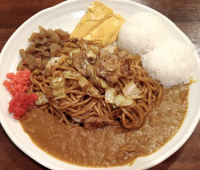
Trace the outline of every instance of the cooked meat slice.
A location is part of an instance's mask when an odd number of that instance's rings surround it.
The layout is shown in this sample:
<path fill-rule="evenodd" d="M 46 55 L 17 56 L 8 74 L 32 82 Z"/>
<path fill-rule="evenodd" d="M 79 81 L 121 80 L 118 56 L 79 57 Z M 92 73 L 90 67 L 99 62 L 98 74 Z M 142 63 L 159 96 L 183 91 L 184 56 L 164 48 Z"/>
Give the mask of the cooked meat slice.
<path fill-rule="evenodd" d="M 97 66 L 102 66 L 98 68 L 100 69 L 99 70 L 105 69 L 108 73 L 109 70 L 111 72 L 117 69 L 118 65 L 118 59 L 119 57 L 115 55 L 113 55 L 110 53 L 106 51 L 101 51 L 100 57 L 98 57 L 97 62 Z M 102 71 L 102 75 L 104 75 L 103 73 Z"/>
<path fill-rule="evenodd" d="M 20 49 L 20 51 L 19 49 L 20 55 L 23 61 L 24 61 L 26 57 L 26 53 L 24 49 Z"/>
<path fill-rule="evenodd" d="M 18 63 L 17 70 L 19 70 L 24 71 L 22 70 L 28 69 L 28 67 L 22 63 L 24 63 L 24 61 L 22 60 Z"/>
<path fill-rule="evenodd" d="M 49 30 L 46 30 L 46 33 L 47 37 L 51 37 L 54 33 L 55 32 L 51 29 L 47 29 Z"/>
<path fill-rule="evenodd" d="M 35 61 L 37 69 L 38 68 L 42 68 L 42 59 L 40 58 L 36 58 Z"/>
<path fill-rule="evenodd" d="M 76 52 L 74 53 L 73 54 L 73 62 L 74 66 L 82 75 L 87 76 L 86 68 L 87 66 L 84 60 L 85 60 L 85 58 L 83 54 L 82 56 L 80 52 Z"/>
<path fill-rule="evenodd" d="M 69 33 L 64 31 L 61 29 L 56 29 L 55 31 L 63 40 L 68 41 L 70 40 L 70 34 Z"/>
<path fill-rule="evenodd" d="M 84 128 L 89 128 L 87 129 L 96 128 L 102 128 L 108 125 L 113 126 L 119 126 L 120 124 L 118 121 L 112 120 L 106 118 L 96 117 L 90 117 L 86 119 L 85 119 L 83 123 L 84 124 Z"/>
<path fill-rule="evenodd" d="M 28 69 L 31 71 L 35 70 L 36 66 L 36 62 L 34 61 L 29 65 Z"/>
<path fill-rule="evenodd" d="M 130 59 L 129 59 L 112 54 L 106 51 L 101 51 L 101 53 L 99 57 L 97 57 L 97 61 L 95 67 L 96 65 L 96 74 L 101 77 L 102 77 L 111 85 L 112 85 L 117 82 L 120 77 L 124 77 L 128 75 L 129 70 L 130 66 Z"/>
<path fill-rule="evenodd" d="M 41 52 L 47 50 L 48 47 L 46 46 L 41 46 L 37 48 L 35 48 L 35 51 L 40 51 Z"/>
<path fill-rule="evenodd" d="M 47 37 L 45 28 L 44 30 L 41 30 L 39 34 L 39 38 L 41 39 L 45 39 L 43 38 Z"/>
<path fill-rule="evenodd" d="M 61 46 L 57 43 L 51 43 L 49 47 L 50 49 L 51 57 L 54 57 L 61 52 Z"/>
<path fill-rule="evenodd" d="M 28 40 L 33 42 L 37 39 L 39 38 L 39 33 L 37 33 L 33 32 L 31 36 Z"/>
<path fill-rule="evenodd" d="M 42 63 L 43 68 L 45 68 L 47 63 L 48 63 L 49 59 L 44 59 L 43 58 Z"/>
<path fill-rule="evenodd" d="M 44 45 L 45 46 L 41 46 L 37 48 L 35 48 L 35 51 L 37 51 L 37 54 L 35 56 L 39 58 L 43 58 L 44 56 L 44 58 L 49 57 L 51 56 L 49 50 L 48 52 L 49 48 L 48 47 Z"/>
<path fill-rule="evenodd" d="M 25 64 L 29 66 L 33 61 L 34 63 L 34 61 L 36 57 L 31 54 L 27 54 L 27 56 L 24 61 L 25 61 Z"/>
<path fill-rule="evenodd" d="M 60 42 L 60 38 L 58 34 L 57 33 L 53 33 L 50 39 L 50 42 L 55 43 L 59 43 Z"/>
<path fill-rule="evenodd" d="M 35 49 L 35 45 L 34 44 L 30 44 L 26 49 L 26 53 L 29 54 L 30 54 L 34 53 Z"/>
<path fill-rule="evenodd" d="M 48 39 L 46 37 L 42 39 L 36 39 L 35 41 L 35 45 L 39 45 L 37 44 L 42 45 L 43 45 L 47 43 L 48 41 Z"/>
<path fill-rule="evenodd" d="M 49 51 L 41 51 L 41 55 L 44 57 L 50 57 L 51 55 Z"/>
<path fill-rule="evenodd" d="M 93 65 L 88 64 L 86 69 L 87 73 L 86 73 L 88 77 L 89 77 L 91 82 L 97 86 L 97 87 L 105 89 L 109 87 L 105 80 L 102 80 L 104 79 L 98 77 L 96 74 L 95 70 L 95 66 Z"/>
<path fill-rule="evenodd" d="M 33 55 L 37 58 L 42 58 L 41 52 L 37 52 Z"/>

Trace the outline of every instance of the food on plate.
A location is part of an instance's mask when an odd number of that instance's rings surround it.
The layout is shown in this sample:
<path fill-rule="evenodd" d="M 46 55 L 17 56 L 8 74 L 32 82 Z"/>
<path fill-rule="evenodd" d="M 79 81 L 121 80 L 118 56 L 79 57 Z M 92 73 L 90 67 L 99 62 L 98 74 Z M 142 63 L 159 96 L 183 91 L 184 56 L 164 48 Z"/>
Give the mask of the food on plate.
<path fill-rule="evenodd" d="M 121 15 L 117 14 L 113 14 L 113 10 L 111 9 L 107 6 L 98 1 L 94 1 L 96 2 L 92 2 L 92 6 L 88 7 L 88 11 L 82 18 L 73 31 L 70 36 L 73 38 L 83 39 L 85 40 L 97 42 L 101 43 L 106 46 L 116 41 L 119 31 L 125 20 Z"/>
<path fill-rule="evenodd" d="M 151 13 L 144 12 L 140 12 L 138 13 L 132 14 L 132 15 L 128 17 L 123 25 L 120 30 L 118 37 L 118 44 L 119 48 L 123 50 L 128 49 L 130 53 L 137 54 L 141 56 L 151 51 L 155 48 L 166 39 L 166 37 L 172 36 L 169 32 L 169 31 L 160 18 Z"/>
<path fill-rule="evenodd" d="M 186 45 L 183 43 L 173 38 L 168 38 L 161 45 L 150 52 L 146 54 L 141 56 L 142 60 L 142 64 L 144 68 L 148 71 L 149 75 L 155 79 L 160 81 L 160 83 L 167 87 L 171 87 L 175 85 L 181 84 L 185 84 L 190 82 L 190 80 L 194 66 L 194 50 L 193 46 Z"/>
<path fill-rule="evenodd" d="M 90 31 L 91 31 L 98 26 L 107 19 L 113 14 L 113 10 L 104 4 L 98 1 L 94 1 L 96 2 L 92 2 L 92 5 L 87 7 L 88 9 L 87 13 L 82 17 L 80 21 L 76 26 L 72 33 L 71 32 L 71 37 L 74 38 L 82 39 L 87 35 L 88 35 Z"/>
<path fill-rule="evenodd" d="M 4 87 L 5 85 L 8 91 L 9 91 L 12 96 L 15 96 L 17 92 L 24 92 L 28 90 L 28 86 L 30 83 L 30 76 L 31 72 L 27 69 L 23 70 L 25 71 L 18 70 L 20 71 L 15 74 L 13 73 L 9 73 L 5 76 L 11 81 L 5 80 L 3 83 Z"/>
<path fill-rule="evenodd" d="M 124 165 L 132 162 L 138 157 L 148 155 L 157 150 L 173 137 L 182 124 L 187 111 L 187 99 L 189 88 L 189 84 L 175 86 L 170 88 L 164 88 L 155 80 L 149 77 L 146 71 L 142 69 L 140 56 L 136 55 L 131 55 L 126 51 L 120 51 L 116 45 L 110 45 L 105 47 L 98 43 L 75 39 L 67 39 L 62 45 L 62 36 L 58 42 L 62 51 L 55 56 L 48 59 L 37 50 L 39 46 L 51 55 L 50 45 L 54 43 L 50 41 L 57 31 L 49 30 L 40 27 L 40 32 L 32 34 L 31 38 L 32 42 L 29 46 L 35 46 L 35 51 L 31 50 L 32 54 L 40 57 L 42 61 L 45 59 L 45 64 L 32 70 L 30 78 L 32 84 L 28 91 L 30 93 L 35 92 L 38 96 L 39 100 L 34 101 L 36 106 L 20 119 L 20 123 L 25 131 L 31 138 L 36 145 L 51 155 L 63 161 L 82 166 L 102 167 Z M 48 39 L 45 45 L 37 42 L 43 42 L 43 39 Z M 27 57 L 30 51 L 29 47 L 25 51 Z M 23 66 L 28 69 L 26 62 Z M 65 31 L 65 37 L 69 34 Z M 141 94 L 142 90 L 145 94 Z"/>
<path fill-rule="evenodd" d="M 175 134 L 180 127 L 187 113 L 187 108 L 188 84 L 184 85 L 180 85 L 170 88 L 164 88 L 163 95 L 163 101 L 159 107 L 150 112 L 146 119 L 145 123 L 139 130 L 126 130 L 119 126 L 107 126 L 103 128 L 94 128 L 91 130 L 87 130 L 81 127 L 68 125 L 59 122 L 57 118 L 51 114 L 47 114 L 40 110 L 32 110 L 20 119 L 20 123 L 25 131 L 36 145 L 43 150 L 54 157 L 65 162 L 81 166 L 92 167 L 107 167 L 120 166 L 130 164 L 132 164 L 136 158 L 149 155 L 155 152 L 168 142 Z"/>
<path fill-rule="evenodd" d="M 31 110 L 32 109 L 34 105 L 34 101 L 38 99 L 38 96 L 34 93 L 29 94 L 22 92 L 17 92 L 10 102 L 9 101 L 9 106 L 8 110 L 11 115 L 13 112 L 13 116 L 14 118 L 19 120 L 21 117 L 22 116 L 26 114 L 28 110 Z"/>
<path fill-rule="evenodd" d="M 129 55 L 128 51 L 121 51 L 115 45 L 104 47 L 101 45 L 83 40 L 73 39 L 64 39 L 58 35 L 58 31 L 48 30 L 40 27 L 40 33 L 33 33 L 30 39 L 32 42 L 26 50 L 21 49 L 25 55 L 19 65 L 18 69 L 30 69 L 31 73 L 30 77 L 31 83 L 28 93 L 36 93 L 39 99 L 35 101 L 35 104 L 49 113 L 55 113 L 60 117 L 60 121 L 69 124 L 74 124 L 78 125 L 83 124 L 84 128 L 103 127 L 107 125 L 117 126 L 121 124 L 125 129 L 137 129 L 141 127 L 150 111 L 155 105 L 160 103 L 162 99 L 162 88 L 158 82 L 149 77 L 147 73 L 141 66 L 141 58 L 137 55 Z M 56 56 L 52 57 L 52 45 L 59 46 L 60 52 Z M 30 55 L 35 59 L 32 63 L 25 62 Z M 36 59 L 40 58 L 40 63 L 32 66 Z M 60 38 L 55 44 L 55 39 L 51 39 L 55 36 Z M 41 53 L 49 52 L 49 57 Z M 44 45 L 43 39 L 47 40 Z M 44 50 L 39 52 L 38 48 Z"/>
<path fill-rule="evenodd" d="M 122 15 L 114 14 L 110 16 L 110 17 L 97 27 L 92 30 L 86 37 L 83 38 L 86 40 L 100 42 L 105 45 L 108 45 L 116 41 L 118 36 L 119 31 L 121 27 L 125 21 L 125 19 L 120 16 Z"/>
<path fill-rule="evenodd" d="M 30 76 L 31 72 L 27 69 L 23 70 L 25 71 L 18 70 L 20 71 L 15 74 L 13 73 L 9 73 L 5 76 L 9 79 L 11 80 L 5 80 L 3 83 L 4 87 L 5 86 L 12 96 L 12 100 L 9 103 L 9 105 L 8 110 L 11 115 L 13 112 L 13 117 L 16 119 L 20 119 L 21 116 L 27 113 L 28 110 L 31 109 L 31 106 L 34 106 L 34 101 L 38 99 L 37 95 L 34 93 L 26 94 L 27 90 L 28 90 L 28 86 L 30 83 Z"/>
<path fill-rule="evenodd" d="M 166 87 L 172 87 L 172 86 L 184 83 L 189 83 L 189 79 L 191 78 L 194 65 L 194 51 L 195 49 L 193 44 L 188 45 L 175 38 L 167 29 L 167 26 L 165 26 L 160 18 L 152 14 L 144 12 L 139 12 L 141 13 L 134 14 L 125 22 L 120 30 L 118 38 L 118 45 L 121 50 L 128 50 L 132 54 L 137 54 L 141 56 L 142 63 L 143 67 L 147 70 L 149 75 L 160 82 L 160 83 Z"/>
<path fill-rule="evenodd" d="M 77 165 L 93 167 L 104 167 L 125 165 L 133 162 L 136 158 L 148 155 L 156 151 L 164 145 L 173 137 L 180 127 L 186 115 L 188 106 L 189 80 L 192 72 L 193 58 L 193 47 L 184 44 L 173 37 L 159 19 L 153 15 L 144 13 L 135 14 L 126 21 L 117 14 L 113 14 L 113 10 L 96 0 L 79 23 L 72 34 L 60 29 L 53 30 L 39 27 L 40 32 L 33 33 L 29 39 L 30 45 L 25 49 L 20 49 L 21 60 L 17 67 L 18 73 L 30 72 L 27 81 L 22 81 L 24 91 L 16 92 L 12 90 L 13 84 L 7 82 L 4 84 L 14 96 L 10 104 L 14 103 L 12 108 L 19 106 L 25 109 L 13 117 L 19 119 L 24 130 L 38 147 L 54 157 L 63 161 Z M 113 20 L 112 25 L 114 32 L 108 32 L 107 23 Z M 98 39 L 105 32 L 110 34 L 107 38 Z M 89 22 L 90 18 L 97 18 L 98 22 Z M 118 34 L 118 46 L 112 44 L 116 39 Z M 83 31 L 83 35 L 77 36 L 78 29 Z M 178 69 L 185 72 L 185 77 Z M 119 24 L 123 25 L 119 32 Z M 115 28 L 115 21 L 119 22 Z M 116 20 L 115 16 L 121 18 Z M 90 27 L 92 23 L 97 24 Z"/>

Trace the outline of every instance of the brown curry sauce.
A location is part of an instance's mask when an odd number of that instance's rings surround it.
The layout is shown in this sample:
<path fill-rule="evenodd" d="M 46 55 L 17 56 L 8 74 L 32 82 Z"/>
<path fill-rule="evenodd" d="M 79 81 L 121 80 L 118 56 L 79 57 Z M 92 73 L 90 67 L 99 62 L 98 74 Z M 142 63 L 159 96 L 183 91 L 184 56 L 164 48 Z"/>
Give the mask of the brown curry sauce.
<path fill-rule="evenodd" d="M 95 167 L 103 167 L 124 165 L 133 162 L 136 158 L 149 155 L 159 149 L 173 137 L 180 127 L 186 115 L 188 106 L 188 99 L 189 85 L 180 85 L 170 88 L 165 88 L 164 91 L 162 103 L 148 115 L 147 119 L 143 127 L 138 130 L 132 131 L 128 131 L 120 127 L 114 127 L 108 126 L 102 129 L 86 130 L 82 127 L 76 127 L 62 123 L 60 123 L 56 116 L 43 112 L 36 108 L 30 111 L 19 120 L 24 130 L 38 147 L 50 155 L 62 161 L 80 166 Z"/>

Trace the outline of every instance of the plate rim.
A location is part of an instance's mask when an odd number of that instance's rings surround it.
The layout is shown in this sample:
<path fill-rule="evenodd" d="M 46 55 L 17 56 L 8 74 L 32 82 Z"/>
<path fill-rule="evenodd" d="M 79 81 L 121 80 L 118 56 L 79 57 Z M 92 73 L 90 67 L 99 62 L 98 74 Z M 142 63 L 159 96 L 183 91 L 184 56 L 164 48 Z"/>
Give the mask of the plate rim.
<path fill-rule="evenodd" d="M 64 1 L 56 5 L 42 10 L 38 12 L 25 21 L 24 23 L 20 25 L 17 29 L 10 37 L 6 43 L 3 47 L 1 52 L 0 55 L 0 62 L 2 62 L 2 59 L 4 55 L 4 52 L 7 46 L 15 35 L 16 35 L 21 28 L 29 22 L 35 17 L 42 14 L 45 10 L 46 11 L 58 8 L 64 4 L 67 4 L 82 1 L 80 0 L 67 0 L 69 1 Z M 116 1 L 128 3 L 133 3 L 133 4 L 141 6 L 142 8 L 146 8 L 154 13 L 158 14 L 159 15 L 163 18 L 163 17 L 169 21 L 174 27 L 176 29 L 181 33 L 185 40 L 189 43 L 191 43 L 190 39 L 169 19 L 165 16 L 157 11 L 149 7 L 144 5 L 137 2 L 134 2 L 130 0 L 108 0 L 111 1 Z M 39 160 L 30 153 L 27 153 L 27 149 L 25 152 L 22 146 L 17 142 L 16 141 L 10 134 L 11 132 L 10 133 L 6 127 L 5 122 L 2 121 L 2 119 L 0 119 L 0 122 L 4 130 L 14 144 L 27 155 L 33 159 L 35 161 L 48 168 L 52 168 L 47 166 L 48 162 L 44 164 L 45 163 Z M 182 144 L 177 148 L 176 146 L 176 150 L 172 153 L 175 153 L 188 139 L 192 134 L 192 133 L 184 138 L 186 139 L 184 140 L 182 140 Z M 197 119 L 194 125 L 193 123 L 192 129 L 191 127 L 189 128 L 194 130 L 192 130 L 193 132 L 198 123 L 200 118 L 200 111 L 199 111 L 198 121 Z M 154 166 L 163 161 L 163 160 L 157 160 L 156 163 L 154 163 L 153 167 Z M 171 154 L 166 157 L 166 155 L 164 159 L 164 160 L 171 156 Z M 152 167 L 152 166 L 146 167 L 148 166 L 144 167 L 147 168 Z M 200 66 L 200 62 L 198 62 L 199 67 Z M 1 113 L 0 115 L 1 118 Z M 100 1 L 102 0 L 98 0 Z M 68 162 L 67 164 L 69 164 Z M 82 166 L 81 168 L 83 168 Z M 87 166 L 86 168 L 88 168 Z M 96 167 L 95 169 L 97 169 Z M 103 169 L 102 167 L 101 169 Z M 1 112 L 1 109 L 0 111 Z"/>

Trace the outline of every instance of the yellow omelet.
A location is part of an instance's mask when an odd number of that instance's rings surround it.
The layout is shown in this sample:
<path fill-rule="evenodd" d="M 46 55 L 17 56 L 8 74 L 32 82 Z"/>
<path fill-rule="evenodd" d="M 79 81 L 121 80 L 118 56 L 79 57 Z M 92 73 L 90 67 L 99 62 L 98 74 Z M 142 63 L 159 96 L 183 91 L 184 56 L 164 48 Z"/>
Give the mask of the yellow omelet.
<path fill-rule="evenodd" d="M 125 21 L 125 20 L 121 15 L 117 14 L 113 14 L 106 20 L 97 27 L 90 31 L 88 35 L 83 38 L 85 40 L 93 41 L 103 43 L 101 44 L 105 45 L 105 46 L 110 44 L 117 40 L 118 34 L 121 27 Z"/>
<path fill-rule="evenodd" d="M 112 9 L 108 7 L 104 4 L 98 1 L 92 2 L 92 4 L 90 7 L 86 7 L 88 8 L 88 12 L 83 16 L 81 20 L 77 25 L 74 30 L 70 35 L 73 38 L 78 38 L 79 40 L 83 38 L 87 35 L 88 35 L 90 31 L 97 27 L 103 22 L 107 19 L 113 14 L 113 10 Z"/>

